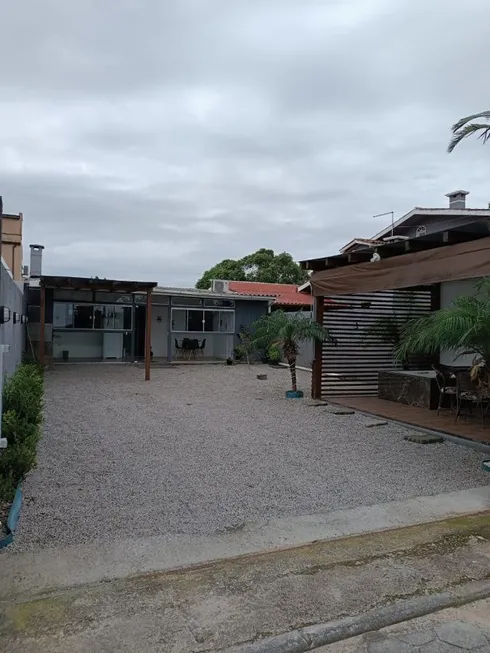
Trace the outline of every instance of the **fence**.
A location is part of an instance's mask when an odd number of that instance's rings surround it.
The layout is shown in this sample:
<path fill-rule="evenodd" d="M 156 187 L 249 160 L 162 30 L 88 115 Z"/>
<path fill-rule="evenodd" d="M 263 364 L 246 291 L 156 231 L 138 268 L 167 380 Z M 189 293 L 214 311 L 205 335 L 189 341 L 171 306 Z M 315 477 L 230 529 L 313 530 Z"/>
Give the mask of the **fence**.
<path fill-rule="evenodd" d="M 325 343 L 323 347 L 322 364 L 322 396 L 363 396 L 376 395 L 378 388 L 378 371 L 395 368 L 393 343 L 370 332 L 380 318 L 393 322 L 398 329 L 410 319 L 420 317 L 429 313 L 431 305 L 431 294 L 429 289 L 419 291 L 385 291 L 375 293 L 332 297 L 336 305 L 332 310 L 325 309 L 324 318 L 324 325 L 334 339 L 333 343 Z M 425 369 L 429 362 L 424 359 L 410 361 L 412 369 Z"/>

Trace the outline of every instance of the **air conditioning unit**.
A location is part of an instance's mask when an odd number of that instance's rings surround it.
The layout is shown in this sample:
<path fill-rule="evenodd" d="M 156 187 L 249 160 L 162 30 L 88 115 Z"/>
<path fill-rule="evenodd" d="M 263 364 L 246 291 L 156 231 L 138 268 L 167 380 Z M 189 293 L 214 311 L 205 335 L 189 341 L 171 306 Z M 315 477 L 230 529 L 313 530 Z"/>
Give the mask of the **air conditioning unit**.
<path fill-rule="evenodd" d="M 214 292 L 221 293 L 225 293 L 229 291 L 229 286 L 228 281 L 220 280 L 212 280 L 211 290 Z"/>

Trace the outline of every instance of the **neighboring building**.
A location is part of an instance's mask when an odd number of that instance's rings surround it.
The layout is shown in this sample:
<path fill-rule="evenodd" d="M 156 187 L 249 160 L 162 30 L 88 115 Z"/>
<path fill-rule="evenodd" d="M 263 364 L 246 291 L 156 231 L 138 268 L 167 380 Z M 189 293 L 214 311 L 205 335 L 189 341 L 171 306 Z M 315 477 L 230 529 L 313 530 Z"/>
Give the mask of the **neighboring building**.
<path fill-rule="evenodd" d="M 299 287 L 294 284 L 288 284 L 268 283 L 245 281 L 226 281 L 228 291 L 256 297 L 266 297 L 273 298 L 271 310 L 280 309 L 287 311 L 312 310 L 313 300 L 312 295 L 299 292 Z"/>
<path fill-rule="evenodd" d="M 490 275 L 490 210 L 478 211 L 477 221 L 469 220 L 405 240 L 386 242 L 377 247 L 378 258 L 373 260 L 370 247 L 301 262 L 303 269 L 313 271 L 310 278 L 313 295 L 316 299 L 316 320 L 328 328 L 330 316 L 324 309 L 323 298 L 328 297 L 351 302 L 352 309 L 344 315 L 337 313 L 338 356 L 344 356 L 343 363 L 336 366 L 331 358 L 331 346 L 327 343 L 316 349 L 313 370 L 313 394 L 317 397 L 333 394 L 352 395 L 372 395 L 377 393 L 377 376 L 379 371 L 394 367 L 391 348 L 366 335 L 363 329 L 382 315 L 392 315 L 394 310 L 400 315 L 404 311 L 408 320 L 414 311 L 422 312 L 450 306 L 456 296 L 474 295 L 477 278 Z M 459 357 L 453 351 L 441 351 L 438 359 L 432 361 L 460 365 L 469 365 L 473 357 Z"/>
<path fill-rule="evenodd" d="M 402 239 L 410 239 L 431 234 L 479 220 L 490 219 L 490 209 L 466 208 L 466 197 L 470 192 L 459 190 L 445 195 L 450 199 L 447 208 L 426 208 L 416 207 L 369 239 L 355 238 L 345 245 L 339 252 L 345 254 L 366 249 L 374 249 L 388 241 L 393 237 L 398 237 Z"/>
<path fill-rule="evenodd" d="M 46 361 L 75 361 L 120 360 L 132 361 L 144 358 L 149 324 L 151 348 L 154 358 L 170 361 L 182 358 L 184 340 L 198 342 L 199 351 L 193 350 L 195 360 L 225 360 L 231 356 L 238 341 L 236 333 L 242 325 L 249 326 L 269 311 L 270 297 L 253 297 L 236 293 L 165 287 L 157 287 L 156 283 L 88 278 L 44 276 L 41 272 L 42 246 L 31 246 L 31 277 L 29 285 L 29 335 L 34 353 Z M 149 306 L 146 300 L 149 292 L 151 299 Z"/>
<path fill-rule="evenodd" d="M 4 214 L 2 218 L 2 257 L 8 267 L 12 273 L 14 281 L 22 282 L 22 271 L 23 259 L 22 242 L 23 220 L 23 214 Z"/>

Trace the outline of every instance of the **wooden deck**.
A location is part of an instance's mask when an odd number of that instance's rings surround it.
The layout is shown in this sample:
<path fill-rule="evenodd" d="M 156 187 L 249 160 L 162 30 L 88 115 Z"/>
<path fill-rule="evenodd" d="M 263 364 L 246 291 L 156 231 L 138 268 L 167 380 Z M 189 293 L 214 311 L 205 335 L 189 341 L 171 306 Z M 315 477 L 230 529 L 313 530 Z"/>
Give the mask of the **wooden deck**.
<path fill-rule="evenodd" d="M 463 438 L 490 444 L 490 415 L 487 419 L 485 429 L 481 426 L 481 421 L 477 418 L 470 420 L 461 419 L 455 424 L 455 415 L 443 410 L 438 417 L 436 410 L 431 410 L 410 406 L 373 397 L 336 397 L 330 400 L 334 403 L 385 418 Z"/>

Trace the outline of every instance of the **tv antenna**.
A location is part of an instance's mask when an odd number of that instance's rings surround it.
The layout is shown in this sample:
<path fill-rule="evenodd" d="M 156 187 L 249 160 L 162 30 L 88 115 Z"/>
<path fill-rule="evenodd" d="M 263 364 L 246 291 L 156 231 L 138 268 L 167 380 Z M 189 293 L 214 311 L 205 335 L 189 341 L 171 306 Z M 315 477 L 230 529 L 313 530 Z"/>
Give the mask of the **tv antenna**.
<path fill-rule="evenodd" d="M 374 215 L 373 218 L 383 217 L 384 216 L 391 215 L 391 236 L 395 235 L 394 234 L 394 211 L 389 211 L 387 212 L 386 212 Z"/>

